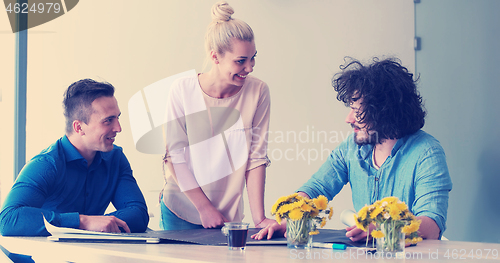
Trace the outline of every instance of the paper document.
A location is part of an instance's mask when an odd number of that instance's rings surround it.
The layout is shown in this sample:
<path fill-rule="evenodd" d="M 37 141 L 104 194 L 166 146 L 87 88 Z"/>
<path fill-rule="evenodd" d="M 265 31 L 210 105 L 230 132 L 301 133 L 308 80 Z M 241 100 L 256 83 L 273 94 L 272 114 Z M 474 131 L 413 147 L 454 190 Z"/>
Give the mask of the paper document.
<path fill-rule="evenodd" d="M 61 227 L 57 227 L 49 223 L 44 216 L 44 221 L 46 229 L 52 235 L 47 237 L 48 240 L 55 241 L 78 242 L 132 242 L 159 243 L 161 239 L 157 238 L 136 236 L 130 236 L 126 234 L 122 233 L 111 233 L 91 231 L 78 229 Z"/>

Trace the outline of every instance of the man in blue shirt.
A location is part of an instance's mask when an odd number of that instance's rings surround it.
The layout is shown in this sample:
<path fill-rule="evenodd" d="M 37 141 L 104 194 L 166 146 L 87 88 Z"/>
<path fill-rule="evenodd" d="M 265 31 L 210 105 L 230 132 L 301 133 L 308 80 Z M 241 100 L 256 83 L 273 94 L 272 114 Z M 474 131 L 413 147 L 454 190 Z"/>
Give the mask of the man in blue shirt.
<path fill-rule="evenodd" d="M 70 85 L 64 95 L 64 104 L 66 123 L 66 135 L 61 138 L 27 163 L 20 173 L 6 199 L 0 214 L 0 233 L 5 236 L 45 236 L 49 235 L 44 225 L 43 217 L 56 226 L 103 232 L 145 232 L 149 218 L 144 198 L 133 176 L 130 165 L 121 148 L 113 144 L 116 134 L 122 131 L 119 121 L 120 112 L 114 93 L 114 88 L 111 84 L 97 82 L 86 78 Z M 116 209 L 113 213 L 103 215 L 111 202 Z"/>
<path fill-rule="evenodd" d="M 448 196 L 452 186 L 443 149 L 435 138 L 420 129 L 424 126 L 425 111 L 412 74 L 395 59 L 375 60 L 372 64 L 366 66 L 355 60 L 348 61 L 342 68 L 342 72 L 335 76 L 332 83 L 337 95 L 337 99 L 352 108 L 345 120 L 355 131 L 331 153 L 327 160 L 320 168 L 297 192 L 306 198 L 315 198 L 321 194 L 332 200 L 348 182 L 351 186 L 354 208 L 358 211 L 364 206 L 389 196 L 395 196 L 406 203 L 409 209 L 421 222 L 419 233 L 422 238 L 439 239 L 445 230 L 448 204 Z M 270 238 L 274 232 L 285 232 L 285 226 L 275 224 L 260 231 L 254 238 L 261 239 L 266 235 Z M 354 241 L 366 239 L 367 233 L 353 226 L 347 228 L 347 237 Z"/>

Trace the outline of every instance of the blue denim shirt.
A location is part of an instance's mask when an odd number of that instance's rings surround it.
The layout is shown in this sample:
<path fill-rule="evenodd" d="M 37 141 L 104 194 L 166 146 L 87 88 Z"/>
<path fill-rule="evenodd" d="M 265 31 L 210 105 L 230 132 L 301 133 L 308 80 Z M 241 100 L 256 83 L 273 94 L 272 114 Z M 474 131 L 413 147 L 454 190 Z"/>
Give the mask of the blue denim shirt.
<path fill-rule="evenodd" d="M 333 199 L 348 182 L 351 186 L 354 208 L 358 211 L 364 206 L 389 196 L 395 196 L 406 203 L 415 216 L 426 216 L 434 220 L 440 229 L 440 237 L 445 230 L 447 215 L 449 192 L 452 188 L 452 184 L 447 165 L 444 151 L 439 142 L 434 137 L 421 130 L 413 134 L 400 139 L 395 144 L 390 155 L 377 171 L 373 166 L 372 161 L 373 145 L 358 146 L 354 141 L 354 134 L 352 134 L 331 153 L 327 160 L 313 176 L 301 187 L 297 191 L 305 192 L 312 198 L 322 195 L 326 196 L 329 200 Z"/>

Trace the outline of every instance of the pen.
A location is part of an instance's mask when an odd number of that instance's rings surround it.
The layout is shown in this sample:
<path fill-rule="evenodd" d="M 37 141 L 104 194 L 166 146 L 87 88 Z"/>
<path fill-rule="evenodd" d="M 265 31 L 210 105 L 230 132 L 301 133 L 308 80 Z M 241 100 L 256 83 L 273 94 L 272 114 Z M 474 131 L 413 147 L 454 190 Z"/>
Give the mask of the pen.
<path fill-rule="evenodd" d="M 326 248 L 330 248 L 340 250 L 344 250 L 346 249 L 346 245 L 344 244 L 333 243 L 329 243 L 313 242 L 312 245 L 313 247 Z"/>

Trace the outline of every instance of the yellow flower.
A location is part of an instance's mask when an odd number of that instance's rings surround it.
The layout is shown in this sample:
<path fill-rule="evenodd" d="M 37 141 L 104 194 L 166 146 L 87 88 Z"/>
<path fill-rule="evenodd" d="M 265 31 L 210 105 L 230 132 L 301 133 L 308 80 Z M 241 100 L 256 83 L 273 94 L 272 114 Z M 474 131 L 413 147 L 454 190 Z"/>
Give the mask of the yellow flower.
<path fill-rule="evenodd" d="M 277 209 L 279 204 L 277 203 L 276 203 L 272 206 L 271 213 L 273 215 L 275 215 L 277 213 Z"/>
<path fill-rule="evenodd" d="M 293 209 L 293 205 L 291 204 L 286 204 L 282 206 L 281 206 L 278 211 L 277 214 L 283 215 L 284 214 L 287 212 L 288 212 Z"/>
<path fill-rule="evenodd" d="M 290 210 L 298 208 L 299 209 L 301 208 L 303 204 L 307 204 L 306 203 L 304 199 L 297 201 L 291 204 L 291 206 Z"/>
<path fill-rule="evenodd" d="M 315 235 L 319 234 L 319 231 L 316 230 L 314 231 L 309 232 L 309 235 Z"/>
<path fill-rule="evenodd" d="M 388 204 L 392 204 L 398 201 L 398 198 L 393 196 L 389 196 L 391 197 L 387 197 L 381 200 L 382 204 L 383 202 L 387 202 Z"/>
<path fill-rule="evenodd" d="M 320 233 L 315 229 L 319 226 L 324 227 L 328 216 L 330 220 L 333 214 L 333 210 L 330 206 L 329 210 L 325 210 L 328 205 L 328 199 L 324 196 L 320 196 L 315 199 L 304 198 L 296 193 L 287 196 L 281 197 L 276 201 L 271 210 L 271 214 L 275 215 L 277 223 L 281 225 L 284 219 L 296 220 L 307 219 L 307 220 L 311 219 L 313 223 L 313 227 L 314 231 L 311 231 L 311 235 Z M 320 216 L 321 211 L 324 215 Z"/>
<path fill-rule="evenodd" d="M 414 232 L 415 231 L 412 231 L 411 225 L 408 225 L 404 226 L 401 230 L 401 232 L 407 235 L 408 235 Z"/>
<path fill-rule="evenodd" d="M 400 201 L 396 203 L 396 205 L 400 211 L 404 211 L 407 212 L 408 208 L 406 204 L 403 202 Z"/>
<path fill-rule="evenodd" d="M 333 215 L 333 211 L 334 212 L 332 207 L 330 207 L 330 210 L 328 216 L 328 218 L 330 221 Z"/>
<path fill-rule="evenodd" d="M 420 237 L 414 237 L 411 241 L 412 244 L 415 244 L 422 241 L 423 239 Z"/>
<path fill-rule="evenodd" d="M 410 234 L 414 232 L 418 231 L 421 221 L 422 220 L 413 220 L 410 225 L 407 225 L 402 228 L 402 232 L 406 234 Z"/>
<path fill-rule="evenodd" d="M 299 209 L 296 208 L 296 209 L 291 210 L 289 214 L 289 218 L 293 220 L 297 220 L 302 219 L 303 215 L 303 212 Z"/>
<path fill-rule="evenodd" d="M 391 216 L 392 220 L 398 220 L 400 219 L 400 215 L 401 211 L 396 204 L 390 204 L 389 207 L 389 215 Z"/>
<path fill-rule="evenodd" d="M 362 219 L 363 220 L 365 220 L 367 215 L 368 206 L 366 206 L 361 209 L 360 210 L 358 213 L 358 217 Z"/>
<path fill-rule="evenodd" d="M 321 195 L 317 198 L 312 200 L 318 209 L 322 210 L 326 209 L 328 204 L 328 200 L 325 196 Z"/>
<path fill-rule="evenodd" d="M 282 219 L 280 215 L 276 214 L 276 219 L 277 223 L 281 225 L 281 223 Z"/>
<path fill-rule="evenodd" d="M 301 200 L 305 198 L 299 195 L 297 194 L 299 193 L 294 193 L 286 197 L 288 203 L 295 202 L 298 200 Z"/>
<path fill-rule="evenodd" d="M 319 214 L 319 210 L 317 209 L 313 209 L 310 213 L 310 217 L 317 217 Z"/>
<path fill-rule="evenodd" d="M 423 240 L 418 235 L 418 230 L 422 221 L 417 220 L 413 214 L 409 211 L 407 205 L 396 197 L 391 196 L 375 202 L 371 205 L 363 207 L 358 213 L 358 214 L 354 216 L 356 225 L 358 228 L 364 231 L 368 231 L 368 225 L 373 224 L 379 226 L 382 224 L 390 223 L 392 229 L 389 231 L 400 230 L 406 234 L 406 242 L 414 244 Z M 379 230 L 372 231 L 371 236 L 375 238 L 379 238 L 384 237 L 385 234 Z"/>
<path fill-rule="evenodd" d="M 276 201 L 271 210 L 271 212 L 273 215 L 277 213 L 279 211 L 277 210 L 280 205 L 288 200 L 288 197 L 286 196 L 282 197 L 281 197 Z"/>
<path fill-rule="evenodd" d="M 377 216 L 383 212 L 383 208 L 379 206 L 377 207 L 370 213 L 370 217 L 371 219 L 375 219 Z"/>
<path fill-rule="evenodd" d="M 325 226 L 326 222 L 326 218 L 322 218 L 322 220 L 320 226 L 322 228 Z"/>
<path fill-rule="evenodd" d="M 356 217 L 356 215 L 354 215 L 354 216 L 356 227 L 366 232 L 367 230 L 365 224 L 364 226 L 362 222 L 364 221 L 360 218 L 362 217 Z"/>
<path fill-rule="evenodd" d="M 301 210 L 305 212 L 309 212 L 314 209 L 313 208 L 313 207 L 306 203 L 305 203 L 301 206 Z"/>
<path fill-rule="evenodd" d="M 371 233 L 372 237 L 375 238 L 381 238 L 385 236 L 381 231 L 377 230 L 373 230 Z"/>

